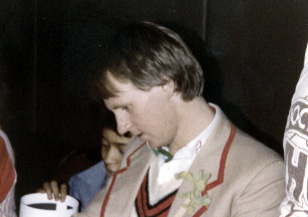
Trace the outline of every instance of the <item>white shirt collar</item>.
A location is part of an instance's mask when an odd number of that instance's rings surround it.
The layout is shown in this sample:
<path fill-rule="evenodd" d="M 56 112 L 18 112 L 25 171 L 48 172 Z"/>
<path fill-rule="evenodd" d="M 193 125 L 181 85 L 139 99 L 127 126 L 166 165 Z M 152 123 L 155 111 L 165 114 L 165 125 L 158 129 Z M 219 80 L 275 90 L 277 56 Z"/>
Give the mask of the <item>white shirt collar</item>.
<path fill-rule="evenodd" d="M 211 134 L 216 122 L 217 122 L 218 118 L 221 114 L 220 108 L 216 105 L 210 104 L 216 111 L 215 115 L 212 121 L 207 128 L 203 131 L 195 138 L 185 146 L 176 152 L 176 153 L 171 161 L 165 164 L 165 161 L 167 157 L 161 154 L 160 153 L 157 157 L 159 171 L 158 174 L 157 181 L 162 184 L 167 182 L 174 178 L 174 175 L 179 172 L 188 171 L 195 158 L 201 149 L 201 148 L 205 143 L 210 134 Z M 165 146 L 162 148 L 168 151 L 168 147 Z"/>
<path fill-rule="evenodd" d="M 181 148 L 181 149 L 177 151 L 173 158 L 174 159 L 192 158 L 194 159 L 195 157 L 199 152 L 201 148 L 205 143 L 208 137 L 211 133 L 214 126 L 217 121 L 218 117 L 220 116 L 221 112 L 220 108 L 217 105 L 210 103 L 210 106 L 214 108 L 216 112 L 215 111 L 215 115 L 213 119 L 207 128 L 203 130 L 200 134 L 185 146 Z M 165 160 L 167 157 L 161 154 L 157 156 L 160 157 Z M 167 146 L 163 146 L 162 148 L 167 151 L 169 151 L 169 150 Z"/>

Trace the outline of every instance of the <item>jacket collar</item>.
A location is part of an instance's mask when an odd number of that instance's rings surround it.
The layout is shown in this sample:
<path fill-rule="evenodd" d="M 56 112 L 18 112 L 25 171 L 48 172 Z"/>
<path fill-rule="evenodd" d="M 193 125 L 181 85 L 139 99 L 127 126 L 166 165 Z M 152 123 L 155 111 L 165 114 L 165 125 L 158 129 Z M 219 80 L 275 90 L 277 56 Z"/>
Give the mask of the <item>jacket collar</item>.
<path fill-rule="evenodd" d="M 123 158 L 124 159 L 121 164 L 119 169 L 113 176 L 108 190 L 105 198 L 103 204 L 101 212 L 101 216 L 122 216 L 126 213 L 129 217 L 131 207 L 134 205 L 136 195 L 150 165 L 155 156 L 146 143 L 137 138 L 134 138 L 131 143 L 132 147 L 128 147 Z"/>
<path fill-rule="evenodd" d="M 102 206 L 101 216 L 110 216 L 111 213 L 114 216 L 122 216 L 126 213 L 129 217 L 131 207 L 134 206 L 135 197 L 150 165 L 155 156 L 146 143 L 136 138 L 132 141 L 132 147 L 129 147 L 124 157 L 125 161 L 122 162 L 119 170 L 114 175 Z M 192 165 L 189 171 L 196 175 L 199 171 L 204 170 L 204 173 L 211 173 L 211 177 L 206 188 L 203 193 L 205 193 L 223 183 L 225 165 L 229 149 L 235 134 L 235 128 L 221 111 L 221 114 L 216 123 L 211 134 L 203 146 Z M 184 215 L 186 211 L 182 206 L 186 201 L 178 196 L 180 192 L 187 192 L 191 190 L 191 185 L 184 180 L 172 205 L 168 216 L 174 216 L 179 217 Z M 201 206 L 196 209 L 196 216 L 200 216 L 207 208 Z"/>
<path fill-rule="evenodd" d="M 209 193 L 209 197 L 212 197 L 209 191 L 213 189 L 223 183 L 224 179 L 224 171 L 229 149 L 232 143 L 233 139 L 235 135 L 235 128 L 233 124 L 232 124 L 221 111 L 221 115 L 217 121 L 211 134 L 203 146 L 196 158 L 189 171 L 195 176 L 202 170 L 206 173 L 210 173 L 211 177 L 206 187 L 202 193 L 204 194 Z M 168 216 L 175 216 L 177 217 L 184 216 L 186 209 L 181 206 L 189 201 L 184 198 L 180 198 L 178 193 L 182 193 L 190 191 L 193 187 L 189 183 L 184 180 L 171 207 L 171 209 Z M 202 206 L 196 208 L 196 212 L 194 216 L 199 216 L 206 211 L 206 207 Z"/>

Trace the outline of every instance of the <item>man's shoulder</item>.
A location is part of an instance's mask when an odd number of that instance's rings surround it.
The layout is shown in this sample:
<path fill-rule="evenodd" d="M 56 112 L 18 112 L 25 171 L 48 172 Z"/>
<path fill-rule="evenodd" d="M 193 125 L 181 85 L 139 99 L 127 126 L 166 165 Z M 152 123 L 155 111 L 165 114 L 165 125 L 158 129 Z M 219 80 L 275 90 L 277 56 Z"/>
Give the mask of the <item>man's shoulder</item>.
<path fill-rule="evenodd" d="M 230 152 L 228 156 L 229 163 L 238 168 L 242 169 L 237 172 L 244 172 L 247 176 L 250 172 L 252 174 L 260 172 L 267 168 L 279 169 L 279 176 L 283 177 L 284 173 L 285 164 L 283 158 L 275 151 L 264 144 L 258 141 L 249 135 L 238 129 L 235 137 L 232 146 L 231 144 Z"/>
<path fill-rule="evenodd" d="M 261 159 L 264 159 L 279 160 L 283 161 L 283 158 L 278 153 L 268 146 L 262 143 L 248 134 L 238 129 L 236 135 L 234 139 L 234 144 L 233 146 L 236 150 L 237 151 L 241 153 L 245 153 L 249 157 L 261 157 Z"/>

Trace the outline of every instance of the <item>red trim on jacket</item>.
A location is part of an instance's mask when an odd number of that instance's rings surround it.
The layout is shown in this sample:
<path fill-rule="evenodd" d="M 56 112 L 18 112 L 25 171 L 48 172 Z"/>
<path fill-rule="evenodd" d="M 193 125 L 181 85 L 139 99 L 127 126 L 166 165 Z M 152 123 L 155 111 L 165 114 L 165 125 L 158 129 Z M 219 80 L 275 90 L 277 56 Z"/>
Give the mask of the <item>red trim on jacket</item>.
<path fill-rule="evenodd" d="M 107 194 L 103 203 L 100 216 L 103 217 L 104 217 L 104 215 L 107 205 L 111 192 L 112 189 L 118 174 L 120 174 L 126 171 L 127 169 L 130 165 L 130 159 L 132 155 L 133 155 L 145 145 L 147 143 L 143 143 L 143 144 L 139 146 L 136 150 L 129 155 L 126 161 L 127 161 L 127 167 L 123 168 L 122 169 L 117 171 L 113 176 L 111 184 L 108 190 Z"/>
<path fill-rule="evenodd" d="M 226 161 L 230 147 L 234 139 L 236 130 L 233 124 L 231 122 L 231 128 L 229 137 L 226 143 L 221 156 L 220 164 L 219 169 L 218 176 L 217 180 L 214 181 L 208 184 L 202 193 L 202 197 L 203 196 L 207 193 L 207 191 L 223 183 L 225 166 L 226 165 Z M 194 217 L 198 217 L 202 215 L 207 209 L 207 207 L 203 206 L 192 216 Z"/>
<path fill-rule="evenodd" d="M 235 126 L 231 123 L 231 127 L 229 137 L 226 143 L 221 156 L 219 169 L 218 176 L 217 180 L 214 181 L 208 184 L 202 193 L 202 195 L 206 195 L 207 191 L 223 183 L 224 173 L 227 158 L 229 150 L 235 136 L 235 132 L 236 132 Z M 143 143 L 142 145 L 138 147 L 135 151 L 128 156 L 127 161 L 127 167 L 124 168 L 116 172 L 113 177 L 112 182 L 108 190 L 105 200 L 104 200 L 101 212 L 101 217 L 104 217 L 104 213 L 111 193 L 111 191 L 115 182 L 117 175 L 121 173 L 125 172 L 130 165 L 130 157 L 134 154 L 146 144 L 147 143 Z M 204 205 L 192 216 L 194 217 L 198 217 L 202 215 L 207 209 Z"/>

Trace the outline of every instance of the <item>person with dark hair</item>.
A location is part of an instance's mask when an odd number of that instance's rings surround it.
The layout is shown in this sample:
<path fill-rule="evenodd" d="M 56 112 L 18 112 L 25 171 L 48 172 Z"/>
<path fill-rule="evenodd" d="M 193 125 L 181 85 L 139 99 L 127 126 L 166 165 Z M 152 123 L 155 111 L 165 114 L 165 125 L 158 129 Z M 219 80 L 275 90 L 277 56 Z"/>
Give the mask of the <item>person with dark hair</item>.
<path fill-rule="evenodd" d="M 131 137 L 123 136 L 119 135 L 113 127 L 113 124 L 109 125 L 105 125 L 102 130 L 102 142 L 101 151 L 102 161 L 101 161 L 88 169 L 77 174 L 71 177 L 69 181 L 70 191 L 70 195 L 78 199 L 81 203 L 81 210 L 83 210 L 100 190 L 106 186 L 108 180 L 119 167 L 126 145 Z M 114 121 L 110 122 L 113 123 Z"/>
<path fill-rule="evenodd" d="M 82 213 L 74 214 L 75 217 L 120 216 L 197 216 L 220 217 L 234 216 L 238 217 L 257 216 L 270 217 L 279 215 L 279 205 L 284 195 L 284 164 L 282 158 L 273 151 L 238 129 L 226 117 L 218 105 L 208 103 L 202 96 L 204 79 L 201 67 L 183 40 L 174 32 L 162 26 L 147 22 L 143 22 L 128 25 L 120 29 L 111 40 L 110 44 L 95 64 L 95 74 L 92 92 L 96 93 L 97 99 L 102 100 L 108 109 L 116 115 L 117 129 L 120 134 L 131 133 L 134 137 L 127 146 L 119 169 L 108 182 L 107 187 L 100 191 Z"/>
<path fill-rule="evenodd" d="M 8 137 L 2 129 L 3 120 L 6 114 L 7 98 L 7 92 L 6 70 L 3 65 L 3 62 L 0 62 L 0 217 L 16 217 L 15 208 L 16 210 L 15 203 L 15 187 L 17 180 L 17 174 L 15 168 L 15 159 L 13 149 L 10 142 Z M 0 59 L 2 59 L 1 52 L 0 54 Z"/>
<path fill-rule="evenodd" d="M 51 199 L 54 197 L 56 201 L 57 200 L 65 201 L 69 189 L 69 194 L 79 200 L 81 212 L 88 204 L 99 191 L 100 189 L 104 188 L 108 180 L 118 168 L 124 151 L 130 137 L 124 136 L 119 135 L 116 131 L 116 124 L 112 113 L 107 111 L 104 115 L 103 120 L 101 133 L 101 155 L 102 161 L 99 162 L 87 169 L 75 174 L 69 179 L 68 183 L 62 183 L 59 187 L 58 181 L 54 180 L 50 182 L 45 182 L 42 187 L 43 188 L 38 189 L 38 192 L 47 193 L 48 198 Z M 73 164 L 68 166 L 74 166 Z M 63 177 L 57 177 L 61 179 Z"/>
<path fill-rule="evenodd" d="M 286 166 L 286 188 L 287 196 L 281 205 L 280 210 L 281 214 L 280 217 L 308 217 L 308 185 L 307 187 L 308 180 L 307 172 L 308 154 L 308 115 L 308 43 L 307 45 L 303 68 L 294 93 L 292 99 L 284 135 L 283 143 Z"/>

